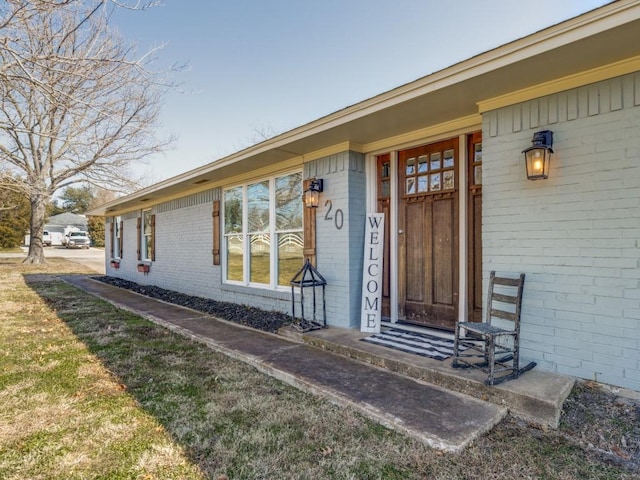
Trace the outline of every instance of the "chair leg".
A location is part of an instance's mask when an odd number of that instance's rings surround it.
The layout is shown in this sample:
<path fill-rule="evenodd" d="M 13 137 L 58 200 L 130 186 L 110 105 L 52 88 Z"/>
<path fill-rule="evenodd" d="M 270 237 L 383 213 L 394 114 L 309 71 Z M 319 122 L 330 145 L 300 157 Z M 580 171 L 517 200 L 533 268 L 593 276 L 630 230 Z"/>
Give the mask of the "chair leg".
<path fill-rule="evenodd" d="M 513 358 L 513 373 L 517 379 L 520 373 L 519 366 L 519 337 L 517 334 L 513 336 L 514 347 Z"/>
<path fill-rule="evenodd" d="M 492 336 L 488 336 L 486 342 L 485 356 L 488 364 L 488 376 L 487 380 L 489 385 L 493 385 L 495 380 L 495 338 Z"/>

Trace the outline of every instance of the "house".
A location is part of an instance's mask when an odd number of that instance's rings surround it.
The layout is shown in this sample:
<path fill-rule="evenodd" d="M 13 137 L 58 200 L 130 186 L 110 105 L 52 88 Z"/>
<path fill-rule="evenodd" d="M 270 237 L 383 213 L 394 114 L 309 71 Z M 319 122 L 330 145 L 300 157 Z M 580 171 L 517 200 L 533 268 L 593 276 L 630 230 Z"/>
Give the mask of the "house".
<path fill-rule="evenodd" d="M 87 230 L 87 217 L 84 215 L 75 214 L 70 212 L 65 212 L 60 214 L 51 216 L 47 220 L 47 222 L 44 227 L 44 230 L 49 233 L 51 241 L 51 245 L 56 246 L 63 245 L 63 238 L 65 234 L 65 229 L 74 228 L 85 231 Z M 30 241 L 30 235 L 25 235 L 25 245 L 29 245 Z"/>
<path fill-rule="evenodd" d="M 69 212 L 63 213 L 49 217 L 45 226 L 45 229 L 49 231 L 52 239 L 52 245 L 63 245 L 63 238 L 66 232 L 71 228 L 78 229 L 78 230 L 87 231 L 88 222 L 86 216 Z"/>
<path fill-rule="evenodd" d="M 385 214 L 381 315 L 391 323 L 403 322 L 421 327 L 452 330 L 457 320 L 480 320 L 490 270 L 527 273 L 522 315 L 522 356 L 538 363 L 538 368 L 640 391 L 640 0 L 619 0 L 316 120 L 234 154 L 110 202 L 88 213 L 106 216 L 106 274 L 199 296 L 291 312 L 290 280 L 308 257 L 327 280 L 327 324 L 347 328 L 360 328 L 365 223 L 369 211 Z M 547 173 L 543 168 L 535 181 L 528 180 L 523 152 L 535 141 L 553 150 Z M 303 208 L 303 193 L 314 179 L 324 181 L 317 208 Z"/>

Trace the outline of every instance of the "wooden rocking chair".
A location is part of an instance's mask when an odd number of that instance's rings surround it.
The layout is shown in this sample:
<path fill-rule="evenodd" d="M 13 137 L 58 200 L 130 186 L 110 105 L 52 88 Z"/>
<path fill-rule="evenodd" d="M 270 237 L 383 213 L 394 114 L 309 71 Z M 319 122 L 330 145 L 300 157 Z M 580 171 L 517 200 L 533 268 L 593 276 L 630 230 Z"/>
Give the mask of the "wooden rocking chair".
<path fill-rule="evenodd" d="M 453 362 L 452 368 L 478 368 L 488 374 L 485 384 L 494 385 L 504 381 L 517 378 L 523 373 L 535 367 L 536 363 L 532 361 L 521 369 L 519 365 L 520 315 L 525 274 L 521 273 L 518 278 L 496 277 L 495 271 L 491 271 L 486 310 L 486 321 L 482 323 L 474 322 L 460 322 L 456 324 Z M 492 323 L 495 318 L 496 322 Z"/>

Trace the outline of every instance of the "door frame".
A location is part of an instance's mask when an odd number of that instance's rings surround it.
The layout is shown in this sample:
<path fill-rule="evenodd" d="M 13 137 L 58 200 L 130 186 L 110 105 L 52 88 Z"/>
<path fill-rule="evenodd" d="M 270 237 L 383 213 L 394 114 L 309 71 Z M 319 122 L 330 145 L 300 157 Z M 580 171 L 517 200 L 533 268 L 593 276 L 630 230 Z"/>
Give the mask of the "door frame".
<path fill-rule="evenodd" d="M 386 220 L 390 222 L 390 253 L 392 261 L 390 261 L 390 323 L 395 323 L 399 322 L 398 313 L 398 257 L 399 253 L 398 242 L 398 211 L 399 207 L 398 176 L 398 151 L 422 145 L 426 145 L 457 137 L 460 167 L 458 171 L 459 178 L 458 205 L 458 321 L 467 321 L 469 281 L 468 274 L 468 223 L 467 219 L 468 211 L 468 154 L 467 149 L 468 139 L 473 133 L 482 130 L 479 125 L 477 128 L 465 129 L 465 133 L 438 137 L 396 146 L 373 152 L 367 153 L 365 166 L 366 178 L 366 185 L 367 211 L 372 212 L 377 211 L 377 155 L 389 153 L 391 162 L 390 169 L 391 182 L 390 219 Z"/>

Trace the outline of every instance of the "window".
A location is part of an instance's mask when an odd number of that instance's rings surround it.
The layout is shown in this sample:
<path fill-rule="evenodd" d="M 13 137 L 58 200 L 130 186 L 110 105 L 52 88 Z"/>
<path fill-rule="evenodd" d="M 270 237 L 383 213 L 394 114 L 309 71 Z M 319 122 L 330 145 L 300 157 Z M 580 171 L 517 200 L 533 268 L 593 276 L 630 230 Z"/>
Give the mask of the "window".
<path fill-rule="evenodd" d="M 122 254 L 122 231 L 121 233 L 122 225 L 122 221 L 120 216 L 118 216 L 113 218 L 113 239 L 112 256 L 117 258 L 121 258 Z"/>
<path fill-rule="evenodd" d="M 141 249 L 141 260 L 153 260 L 153 215 L 151 214 L 151 210 L 145 210 L 142 212 Z"/>
<path fill-rule="evenodd" d="M 303 262 L 303 235 L 302 174 L 298 172 L 282 176 L 273 177 L 227 189 L 223 193 L 225 273 L 225 280 L 232 283 L 264 285 L 274 288 L 281 286 L 289 286 L 289 282 L 301 267 Z"/>
<path fill-rule="evenodd" d="M 440 142 L 442 143 L 415 148 L 400 152 L 401 170 L 404 174 L 404 195 L 417 195 L 421 196 L 456 190 L 455 172 L 455 149 L 451 147 L 451 142 Z"/>

